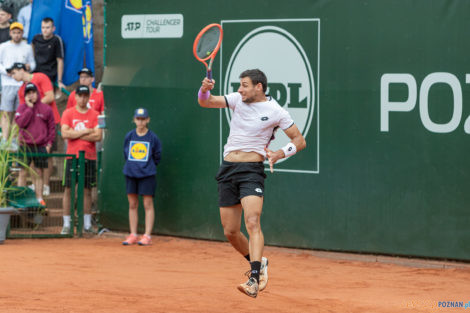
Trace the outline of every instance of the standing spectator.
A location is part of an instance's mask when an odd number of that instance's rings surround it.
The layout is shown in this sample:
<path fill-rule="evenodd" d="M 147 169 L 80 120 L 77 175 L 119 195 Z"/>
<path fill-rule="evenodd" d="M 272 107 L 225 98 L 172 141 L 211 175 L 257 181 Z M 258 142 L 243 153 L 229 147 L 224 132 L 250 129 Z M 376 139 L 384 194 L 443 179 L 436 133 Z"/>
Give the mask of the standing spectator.
<path fill-rule="evenodd" d="M 24 103 L 24 90 L 26 83 L 30 82 L 34 83 L 37 87 L 41 98 L 41 102 L 50 105 L 53 112 L 57 130 L 57 125 L 60 123 L 60 115 L 54 100 L 54 91 L 50 80 L 44 73 L 27 73 L 25 64 L 21 63 L 14 63 L 12 67 L 8 71 L 15 80 L 24 82 L 18 92 L 20 103 Z M 44 174 L 44 187 L 43 194 L 47 197 L 50 193 L 50 175 L 52 168 L 52 158 L 48 158 L 49 165 Z M 57 135 L 52 147 L 51 151 L 57 151 Z"/>
<path fill-rule="evenodd" d="M 2 90 L 2 94 L 0 108 L 1 114 L 2 142 L 6 142 L 7 137 L 8 139 L 10 124 L 13 117 L 13 113 L 18 108 L 19 100 L 18 90 L 22 84 L 11 77 L 6 71 L 15 63 L 18 62 L 24 64 L 26 69 L 34 69 L 35 63 L 31 46 L 22 40 L 23 30 L 23 24 L 15 22 L 10 25 L 10 32 L 11 40 L 0 44 L 0 69 Z"/>
<path fill-rule="evenodd" d="M 0 43 L 7 42 L 10 38 L 10 21 L 12 17 L 12 11 L 10 7 L 4 4 L 3 3 L 0 7 Z"/>
<path fill-rule="evenodd" d="M 42 103 L 39 98 L 37 87 L 32 83 L 28 83 L 24 89 L 24 93 L 25 102 L 21 103 L 16 113 L 15 120 L 20 129 L 19 134 L 19 140 L 22 150 L 28 153 L 50 153 L 55 134 L 55 123 L 52 110 L 49 105 Z M 27 162 L 28 166 L 32 160 L 34 164 L 33 168 L 37 175 L 33 177 L 36 195 L 38 202 L 42 205 L 46 205 L 42 197 L 43 187 L 43 170 L 48 167 L 47 157 L 28 157 Z M 18 180 L 18 186 L 26 186 L 26 173 L 25 169 L 21 169 Z"/>
<path fill-rule="evenodd" d="M 66 88 L 62 81 L 64 66 L 64 47 L 63 42 L 60 36 L 54 34 L 55 29 L 54 22 L 51 18 L 46 17 L 42 20 L 41 27 L 41 33 L 34 36 L 32 43 L 36 64 L 35 72 L 40 72 L 46 74 L 53 84 L 57 81 L 59 88 Z"/>
<path fill-rule="evenodd" d="M 90 97 L 88 104 L 88 108 L 92 108 L 99 113 L 102 114 L 104 110 L 104 101 L 103 92 L 97 89 L 93 88 L 93 83 L 95 80 L 93 73 L 89 68 L 83 68 L 78 72 L 79 76 L 79 84 L 88 86 L 91 92 Z M 76 106 L 75 91 L 73 91 L 69 96 L 66 109 Z"/>
<path fill-rule="evenodd" d="M 23 38 L 27 39 L 29 34 L 30 23 L 32 10 L 32 4 L 33 0 L 29 0 L 29 4 L 20 9 L 17 19 L 19 23 L 23 24 L 24 28 Z"/>
<path fill-rule="evenodd" d="M 61 124 L 61 129 L 62 137 L 68 141 L 67 149 L 66 153 L 79 156 L 79 151 L 85 151 L 85 175 L 84 202 L 84 229 L 85 233 L 93 233 L 91 221 L 91 190 L 96 184 L 96 162 L 97 156 L 95 142 L 100 141 L 102 137 L 102 130 L 98 128 L 98 112 L 87 107 L 90 94 L 89 86 L 81 85 L 77 87 L 75 96 L 77 103 L 75 107 L 65 110 L 62 117 Z M 67 159 L 65 171 L 65 188 L 63 200 L 63 228 L 60 234 L 69 234 L 71 225 L 70 204 L 70 193 L 71 187 L 75 188 L 71 183 L 71 176 L 77 172 L 72 169 L 72 159 Z"/>

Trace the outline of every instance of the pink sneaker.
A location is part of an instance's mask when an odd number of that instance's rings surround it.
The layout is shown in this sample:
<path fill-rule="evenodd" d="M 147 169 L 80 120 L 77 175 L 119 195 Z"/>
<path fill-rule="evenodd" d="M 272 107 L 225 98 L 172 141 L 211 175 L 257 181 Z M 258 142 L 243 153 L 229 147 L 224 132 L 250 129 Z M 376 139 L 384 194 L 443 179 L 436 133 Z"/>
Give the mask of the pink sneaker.
<path fill-rule="evenodd" d="M 139 238 L 135 235 L 133 234 L 129 234 L 131 235 L 127 236 L 126 240 L 121 243 L 124 245 L 132 245 L 137 243 L 138 239 Z"/>
<path fill-rule="evenodd" d="M 139 245 L 144 246 L 150 245 L 152 244 L 151 237 L 147 235 L 143 234 L 138 242 Z"/>

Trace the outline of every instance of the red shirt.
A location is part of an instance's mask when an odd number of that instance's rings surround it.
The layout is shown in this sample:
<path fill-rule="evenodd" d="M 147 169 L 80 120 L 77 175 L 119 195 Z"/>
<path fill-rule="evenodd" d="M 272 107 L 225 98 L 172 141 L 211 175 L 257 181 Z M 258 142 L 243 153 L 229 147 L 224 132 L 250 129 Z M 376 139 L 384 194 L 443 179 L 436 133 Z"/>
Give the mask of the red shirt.
<path fill-rule="evenodd" d="M 75 107 L 64 110 L 61 121 L 61 125 L 68 125 L 71 129 L 76 130 L 81 130 L 87 128 L 95 128 L 98 124 L 98 117 L 99 113 L 92 109 L 88 109 L 86 113 L 81 113 L 77 111 Z M 68 154 L 73 154 L 78 157 L 81 150 L 85 151 L 85 158 L 91 160 L 96 160 L 97 156 L 95 142 L 84 140 L 79 138 L 77 139 L 68 139 L 67 151 L 65 152 Z"/>
<path fill-rule="evenodd" d="M 32 74 L 32 78 L 30 82 L 37 86 L 41 100 L 44 97 L 46 92 L 50 91 L 54 91 L 52 84 L 48 76 L 42 73 L 37 72 Z M 53 112 L 55 123 L 59 124 L 61 120 L 59 111 L 58 110 L 55 101 L 49 104 Z M 20 104 L 25 103 L 24 92 L 27 82 L 24 82 L 18 91 L 19 100 Z"/>
<path fill-rule="evenodd" d="M 96 89 L 93 89 L 93 91 L 90 95 L 89 101 L 87 105 L 88 108 L 92 108 L 93 109 L 99 113 L 102 114 L 104 110 L 104 99 L 103 92 Z M 76 91 L 73 91 L 69 96 L 67 103 L 67 109 L 73 107 L 75 107 L 76 103 L 75 97 Z"/>

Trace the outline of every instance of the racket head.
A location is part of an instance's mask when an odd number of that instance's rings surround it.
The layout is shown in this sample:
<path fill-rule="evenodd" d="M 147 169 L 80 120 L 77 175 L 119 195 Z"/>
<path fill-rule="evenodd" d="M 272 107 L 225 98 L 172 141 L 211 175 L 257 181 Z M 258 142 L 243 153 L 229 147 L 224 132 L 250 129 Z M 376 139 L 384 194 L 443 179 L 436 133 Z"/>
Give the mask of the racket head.
<path fill-rule="evenodd" d="M 201 30 L 196 37 L 193 46 L 193 53 L 196 59 L 201 62 L 207 66 L 206 61 L 214 58 L 220 48 L 223 36 L 223 31 L 221 25 L 216 23 L 208 25 Z"/>

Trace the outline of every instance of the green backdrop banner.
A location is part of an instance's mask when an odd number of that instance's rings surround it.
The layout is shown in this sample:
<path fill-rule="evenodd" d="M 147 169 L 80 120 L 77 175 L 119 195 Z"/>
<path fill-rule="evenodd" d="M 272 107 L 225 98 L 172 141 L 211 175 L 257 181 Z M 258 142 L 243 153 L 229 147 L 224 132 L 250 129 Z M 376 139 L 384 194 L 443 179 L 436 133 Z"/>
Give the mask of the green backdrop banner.
<path fill-rule="evenodd" d="M 369 1 L 347 0 L 313 1 L 259 1 L 177 2 L 113 0 L 107 3 L 106 66 L 103 80 L 109 130 L 104 144 L 103 179 L 99 189 L 102 220 L 107 228 L 128 230 L 128 209 L 122 168 L 124 161 L 121 150 L 125 133 L 133 128 L 132 113 L 136 107 L 145 106 L 151 114 L 151 128 L 163 141 L 162 161 L 157 174 L 158 184 L 155 202 L 157 211 L 155 232 L 163 234 L 220 240 L 224 239 L 218 213 L 215 175 L 219 166 L 231 116 L 230 110 L 202 109 L 197 105 L 197 92 L 206 70 L 192 55 L 193 39 L 206 24 L 219 22 L 224 30 L 224 41 L 214 64 L 215 94 L 226 94 L 237 90 L 240 72 L 249 68 L 259 68 L 267 73 L 270 94 L 290 112 L 308 142 L 306 150 L 276 165 L 274 174 L 267 172 L 265 203 L 262 216 L 262 224 L 267 244 L 301 248 L 364 252 L 470 260 L 469 176 L 470 164 L 467 159 L 470 128 L 470 41 L 466 33 L 470 27 L 470 2 L 453 0 L 383 0 Z M 279 148 L 288 141 L 280 131 L 271 147 Z"/>

